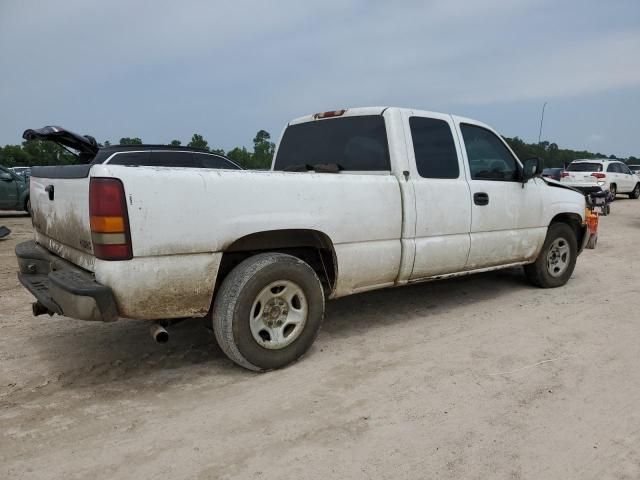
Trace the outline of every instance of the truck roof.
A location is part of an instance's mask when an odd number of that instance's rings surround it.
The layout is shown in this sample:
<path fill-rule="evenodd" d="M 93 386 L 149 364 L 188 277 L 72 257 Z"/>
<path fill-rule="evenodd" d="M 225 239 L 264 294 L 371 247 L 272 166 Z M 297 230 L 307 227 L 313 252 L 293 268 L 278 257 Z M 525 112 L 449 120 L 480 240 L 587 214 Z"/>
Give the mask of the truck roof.
<path fill-rule="evenodd" d="M 431 111 L 414 108 L 387 106 L 373 106 L 369 107 L 362 107 L 344 108 L 339 110 L 320 112 L 295 118 L 286 125 L 288 126 L 313 121 L 320 120 L 324 118 L 331 118 L 357 116 L 376 115 L 381 115 L 387 110 L 392 109 L 408 113 L 409 115 L 416 114 L 427 116 L 432 115 L 436 116 L 445 115 L 449 115 L 454 119 L 462 123 L 468 123 L 484 127 L 492 131 L 494 131 L 490 126 L 471 118 L 459 116 L 447 113 Z"/>

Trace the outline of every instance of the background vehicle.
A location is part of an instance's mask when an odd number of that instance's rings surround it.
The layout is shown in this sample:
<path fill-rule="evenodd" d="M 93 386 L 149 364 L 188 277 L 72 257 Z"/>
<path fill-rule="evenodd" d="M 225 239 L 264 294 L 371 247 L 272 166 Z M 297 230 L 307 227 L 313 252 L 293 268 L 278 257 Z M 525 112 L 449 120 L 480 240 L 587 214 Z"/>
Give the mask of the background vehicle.
<path fill-rule="evenodd" d="M 447 114 L 395 108 L 370 107 L 320 113 L 299 118 L 286 125 L 270 172 L 132 167 L 109 162 L 70 166 L 34 168 L 32 177 L 35 241 L 18 245 L 19 279 L 35 295 L 34 314 L 51 312 L 81 319 L 111 321 L 121 317 L 160 321 L 153 326 L 154 338 L 167 340 L 167 318 L 208 317 L 221 349 L 237 364 L 256 371 L 278 368 L 297 360 L 312 344 L 323 320 L 325 299 L 393 286 L 522 265 L 529 280 L 540 287 L 558 287 L 569 281 L 578 255 L 588 238 L 585 222 L 585 197 L 572 189 L 539 178 L 540 160 L 534 159 L 521 163 L 498 134 L 480 122 Z"/>
<path fill-rule="evenodd" d="M 99 147 L 92 137 L 79 135 L 61 127 L 46 126 L 40 129 L 25 131 L 24 138 L 28 140 L 36 139 L 55 142 L 78 151 L 79 163 L 104 164 L 136 166 L 152 166 L 227 169 L 242 169 L 237 164 L 224 156 L 201 149 L 189 147 L 145 144 L 141 145 L 123 145 L 104 147 Z"/>
<path fill-rule="evenodd" d="M 561 182 L 569 185 L 574 184 L 596 184 L 606 191 L 609 191 L 614 197 L 618 194 L 628 194 L 629 198 L 636 199 L 640 197 L 640 178 L 630 170 L 626 164 L 620 161 L 605 159 L 589 159 L 587 160 L 576 160 L 571 163 L 562 175 Z"/>
<path fill-rule="evenodd" d="M 542 172 L 542 176 L 546 178 L 550 178 L 557 181 L 560 181 L 561 177 L 561 173 L 565 170 L 562 168 L 558 168 L 554 167 L 552 168 L 544 168 Z"/>
<path fill-rule="evenodd" d="M 24 177 L 24 178 L 28 178 L 30 176 L 31 172 L 31 168 L 29 167 L 12 167 L 11 170 L 15 173 Z"/>
<path fill-rule="evenodd" d="M 0 210 L 23 210 L 29 213 L 30 209 L 29 179 L 17 174 L 8 168 L 0 166 Z"/>
<path fill-rule="evenodd" d="M 640 165 L 627 165 L 628 167 L 632 172 L 636 174 L 640 174 Z"/>

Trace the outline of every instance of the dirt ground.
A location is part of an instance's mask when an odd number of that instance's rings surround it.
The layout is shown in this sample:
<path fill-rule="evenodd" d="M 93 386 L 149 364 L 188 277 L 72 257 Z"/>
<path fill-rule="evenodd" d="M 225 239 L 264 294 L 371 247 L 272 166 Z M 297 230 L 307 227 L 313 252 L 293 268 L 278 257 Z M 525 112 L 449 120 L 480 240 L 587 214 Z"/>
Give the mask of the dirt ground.
<path fill-rule="evenodd" d="M 31 297 L 16 280 L 15 243 L 31 238 L 29 217 L 0 213 L 0 222 L 13 230 L 12 236 L 0 242 L 0 479 L 184 479 L 343 479 L 354 478 L 391 479 L 640 479 L 640 259 L 640 201 L 619 199 L 612 207 L 612 215 L 602 219 L 598 249 L 584 252 L 567 287 L 545 291 L 528 285 L 519 269 L 363 294 L 330 302 L 324 328 L 310 353 L 299 363 L 280 371 L 259 375 L 236 367 L 222 355 L 211 334 L 197 321 L 175 325 L 169 345 L 154 345 L 144 322 L 127 321 L 105 324 L 42 316 L 34 319 L 30 312 Z"/>

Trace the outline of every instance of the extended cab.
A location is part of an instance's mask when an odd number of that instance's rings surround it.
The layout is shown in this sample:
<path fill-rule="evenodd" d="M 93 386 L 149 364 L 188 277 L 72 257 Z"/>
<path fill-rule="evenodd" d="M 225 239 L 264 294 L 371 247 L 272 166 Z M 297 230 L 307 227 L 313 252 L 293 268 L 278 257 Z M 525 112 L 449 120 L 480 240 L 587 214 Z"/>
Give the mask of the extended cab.
<path fill-rule="evenodd" d="M 539 175 L 542 167 L 537 159 L 521 162 L 497 133 L 480 122 L 446 114 L 397 108 L 370 107 L 326 112 L 295 119 L 285 128 L 270 171 L 241 171 L 97 164 L 33 168 L 31 184 L 35 240 L 16 246 L 21 282 L 35 295 L 34 313 L 54 313 L 80 319 L 111 321 L 121 317 L 154 321 L 157 333 L 173 319 L 208 317 L 222 350 L 236 363 L 252 370 L 269 370 L 289 364 L 306 352 L 316 337 L 324 314 L 325 299 L 381 288 L 523 265 L 527 278 L 540 288 L 565 285 L 587 240 L 584 195 L 558 184 L 547 184 Z"/>

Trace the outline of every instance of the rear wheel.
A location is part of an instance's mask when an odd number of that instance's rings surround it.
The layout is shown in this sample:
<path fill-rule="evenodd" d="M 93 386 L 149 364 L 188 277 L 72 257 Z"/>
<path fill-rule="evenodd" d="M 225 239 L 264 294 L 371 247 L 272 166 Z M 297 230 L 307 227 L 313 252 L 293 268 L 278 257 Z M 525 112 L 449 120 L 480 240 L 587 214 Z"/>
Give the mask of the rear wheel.
<path fill-rule="evenodd" d="M 321 282 L 313 269 L 306 263 L 296 257 L 279 253 L 267 253 L 250 257 L 235 267 L 223 282 L 215 299 L 213 313 L 213 329 L 219 345 L 225 354 L 238 365 L 257 371 L 265 371 L 283 367 L 295 361 L 307 351 L 317 336 L 324 314 L 324 296 Z"/>
<path fill-rule="evenodd" d="M 609 188 L 609 190 L 612 196 L 612 201 L 616 199 L 615 198 L 617 194 L 617 187 L 615 184 L 611 184 Z"/>
<path fill-rule="evenodd" d="M 27 198 L 27 199 L 24 205 L 24 211 L 26 211 L 30 216 L 31 214 L 31 205 L 30 198 Z"/>
<path fill-rule="evenodd" d="M 527 277 L 530 282 L 535 285 L 542 288 L 553 288 L 561 286 L 567 283 L 574 270 L 577 257 L 577 239 L 574 229 L 566 223 L 555 223 L 550 226 L 544 243 L 542 249 L 534 263 L 524 266 L 524 270 Z"/>
<path fill-rule="evenodd" d="M 640 196 L 640 183 L 637 183 L 634 188 L 632 192 L 629 194 L 629 198 L 634 199 L 638 199 Z"/>

